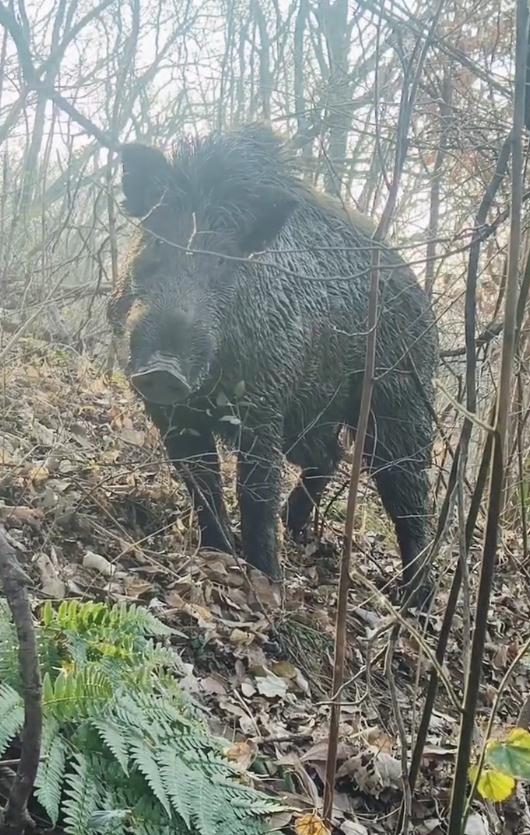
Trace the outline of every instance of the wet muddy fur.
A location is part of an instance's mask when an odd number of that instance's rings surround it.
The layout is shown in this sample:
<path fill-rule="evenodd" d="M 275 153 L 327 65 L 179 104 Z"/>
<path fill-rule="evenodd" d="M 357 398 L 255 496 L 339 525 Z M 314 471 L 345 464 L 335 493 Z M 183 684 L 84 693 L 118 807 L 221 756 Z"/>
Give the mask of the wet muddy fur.
<path fill-rule="evenodd" d="M 282 141 L 265 127 L 253 126 L 181 145 L 171 162 L 154 149 L 132 144 L 123 148 L 123 187 L 127 213 L 140 219 L 136 239 L 108 308 L 113 329 L 129 346 L 128 372 L 149 368 L 153 355 L 171 357 L 192 393 L 186 401 L 169 406 L 146 401 L 147 410 L 162 433 L 168 454 L 186 483 L 197 510 L 203 545 L 224 550 L 233 541 L 222 493 L 216 438 L 227 440 L 238 449 L 238 491 L 244 559 L 273 576 L 279 573 L 276 517 L 281 513 L 291 534 L 299 536 L 342 456 L 338 432 L 344 424 L 355 428 L 360 402 L 365 345 L 370 264 L 374 245 L 369 224 L 330 199 L 303 185 Z M 428 541 L 428 475 L 433 429 L 430 408 L 438 350 L 436 326 L 429 303 L 413 274 L 396 252 L 382 245 L 376 377 L 367 457 L 384 506 L 394 524 L 403 562 L 403 581 L 409 590 L 420 585 L 419 558 Z M 280 505 L 283 454 L 301 469 L 301 478 L 283 510 Z"/>

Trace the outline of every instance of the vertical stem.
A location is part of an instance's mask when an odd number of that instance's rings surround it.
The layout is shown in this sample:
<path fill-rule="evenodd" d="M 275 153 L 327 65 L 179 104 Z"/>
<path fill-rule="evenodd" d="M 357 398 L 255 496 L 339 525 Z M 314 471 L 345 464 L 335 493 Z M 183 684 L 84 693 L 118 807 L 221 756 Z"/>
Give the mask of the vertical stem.
<path fill-rule="evenodd" d="M 465 320 L 466 352 L 466 408 L 471 415 L 476 409 L 476 348 L 475 344 L 476 318 L 476 291 L 481 241 L 481 231 L 498 190 L 503 181 L 510 158 L 511 134 L 504 141 L 499 152 L 494 173 L 485 191 L 475 218 L 474 232 L 470 248 L 466 281 Z M 409 779 L 413 792 L 419 772 L 420 764 L 438 688 L 438 671 L 433 667 L 412 758 Z M 466 457 L 472 430 L 472 421 L 466 415 L 452 465 L 446 495 L 441 509 L 438 527 L 435 537 L 434 551 L 443 534 L 446 520 L 451 508 L 453 492 L 456 488 L 460 457 Z M 466 524 L 466 549 L 469 549 L 489 469 L 492 443 L 488 436 Z M 436 650 L 436 657 L 439 664 L 443 663 L 462 580 L 460 560 L 453 579 Z"/>
<path fill-rule="evenodd" d="M 328 752 L 327 756 L 323 810 L 324 820 L 330 820 L 332 815 L 339 728 L 341 709 L 341 690 L 343 682 L 346 628 L 346 619 L 353 534 L 359 482 L 369 418 L 374 379 L 376 348 L 378 298 L 379 290 L 379 267 L 380 251 L 377 246 L 373 251 L 372 260 L 371 281 L 368 311 L 367 341 L 363 384 L 358 425 L 356 433 L 348 496 L 342 557 L 341 561 L 335 642 L 335 649 Z"/>
<path fill-rule="evenodd" d="M 511 401 L 512 369 L 515 345 L 518 280 L 518 263 L 521 240 L 521 223 L 523 180 L 523 132 L 525 97 L 526 49 L 528 26 L 528 9 L 527 0 L 517 0 L 515 88 L 512 140 L 512 201 L 508 269 L 505 304 L 505 318 L 493 454 L 493 460 L 487 520 L 470 663 L 466 686 L 458 752 L 452 791 L 448 835 L 461 835 L 464 825 L 464 811 L 468 769 L 471 752 L 475 715 L 482 670 L 482 661 L 488 621 L 488 612 L 496 557 L 499 523 L 502 506 L 504 479 L 504 450 L 506 438 L 509 405 Z"/>

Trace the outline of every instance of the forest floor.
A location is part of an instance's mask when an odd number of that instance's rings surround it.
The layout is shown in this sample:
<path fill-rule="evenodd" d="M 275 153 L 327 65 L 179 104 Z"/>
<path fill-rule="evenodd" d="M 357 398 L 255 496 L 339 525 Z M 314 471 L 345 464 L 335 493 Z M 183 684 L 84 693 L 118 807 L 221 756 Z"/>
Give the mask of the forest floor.
<path fill-rule="evenodd" d="M 143 603 L 176 630 L 175 646 L 186 665 L 182 687 L 206 709 L 212 731 L 231 741 L 230 755 L 264 790 L 279 793 L 287 803 L 309 813 L 321 804 L 327 741 L 343 494 L 329 514 L 323 541 L 300 546 L 284 543 L 285 582 L 276 585 L 230 556 L 198 551 L 188 499 L 164 458 L 159 439 L 119 374 L 108 384 L 97 366 L 71 353 L 29 339 L 20 341 L 14 358 L 4 370 L 0 430 L 0 520 L 20 547 L 20 558 L 35 582 L 35 599 L 69 597 Z M 439 585 L 429 626 L 424 632 L 412 615 L 395 642 L 391 642 L 392 592 L 400 565 L 392 535 L 369 486 L 365 486 L 362 530 L 356 538 L 356 560 L 351 584 L 348 623 L 347 685 L 344 694 L 335 803 L 336 831 L 349 835 L 395 832 L 402 796 L 402 752 L 414 741 L 430 667 L 429 654 L 434 650 L 457 554 L 447 547 L 439 554 Z M 423 759 L 421 778 L 412 805 L 409 833 L 444 833 L 458 733 L 464 661 L 468 650 L 466 606 L 462 605 L 456 617 L 444 670 L 446 680 L 440 690 Z M 517 539 L 504 534 L 492 604 L 475 742 L 480 746 L 499 686 L 521 647 L 530 623 L 530 567 L 519 564 Z M 525 833 L 525 796 L 520 790 L 518 798 L 498 807 L 476 801 L 467 832 Z M 522 660 L 504 683 L 494 727 L 502 731 L 515 722 L 530 687 L 530 668 Z M 472 592 L 476 585 L 480 541 L 476 542 L 469 579 Z M 287 813 L 273 822 L 280 829 L 287 827 L 292 815 Z M 237 521 L 233 491 L 227 490 L 235 525 Z M 225 474 L 229 480 L 234 466 L 226 456 Z"/>

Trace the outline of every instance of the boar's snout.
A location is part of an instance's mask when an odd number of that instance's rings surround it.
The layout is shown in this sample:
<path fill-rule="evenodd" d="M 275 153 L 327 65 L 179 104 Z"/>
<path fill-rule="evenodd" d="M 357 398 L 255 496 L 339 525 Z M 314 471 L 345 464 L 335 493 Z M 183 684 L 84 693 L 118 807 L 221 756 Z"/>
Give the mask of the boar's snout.
<path fill-rule="evenodd" d="M 146 401 L 160 405 L 172 405 L 184 402 L 190 394 L 191 388 L 180 368 L 179 363 L 175 358 L 157 353 L 143 366 L 131 375 L 131 382 L 134 387 Z"/>

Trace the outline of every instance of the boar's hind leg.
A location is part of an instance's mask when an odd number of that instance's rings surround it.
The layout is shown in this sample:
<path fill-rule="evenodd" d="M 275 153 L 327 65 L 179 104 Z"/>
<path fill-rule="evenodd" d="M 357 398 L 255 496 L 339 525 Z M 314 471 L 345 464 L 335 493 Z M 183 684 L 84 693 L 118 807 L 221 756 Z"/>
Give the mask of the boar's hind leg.
<path fill-rule="evenodd" d="M 281 444 L 277 436 L 262 438 L 255 436 L 252 442 L 239 451 L 237 487 L 241 518 L 241 532 L 243 555 L 246 561 L 275 579 L 281 574 L 278 558 L 278 524 L 281 485 L 282 464 Z"/>
<path fill-rule="evenodd" d="M 229 520 L 224 502 L 219 460 L 214 437 L 208 433 L 199 435 L 181 434 L 176 430 L 172 430 L 162 417 L 154 420 L 160 431 L 169 458 L 186 485 L 196 512 L 201 535 L 201 543 L 203 547 L 222 551 L 233 550 L 233 543 Z"/>
<path fill-rule="evenodd" d="M 311 513 L 318 504 L 326 487 L 337 468 L 343 453 L 342 448 L 338 440 L 339 427 L 331 435 L 324 437 L 318 437 L 313 440 L 309 437 L 305 441 L 303 448 L 295 446 L 292 451 L 287 451 L 287 456 L 289 460 L 301 467 L 302 471 L 298 483 L 290 494 L 282 512 L 282 519 L 294 539 L 298 539 L 304 531 L 310 519 Z"/>
<path fill-rule="evenodd" d="M 376 398 L 374 404 L 374 424 L 370 432 L 372 440 L 371 455 L 367 438 L 367 444 L 371 470 L 383 504 L 394 524 L 402 559 L 403 573 L 402 582 L 406 593 L 418 591 L 418 597 L 428 595 L 428 587 L 424 580 L 429 537 L 428 504 L 429 486 L 427 469 L 429 465 L 432 431 L 430 416 L 423 410 L 418 398 L 411 399 L 410 407 L 406 410 L 391 403 L 381 404 Z"/>

